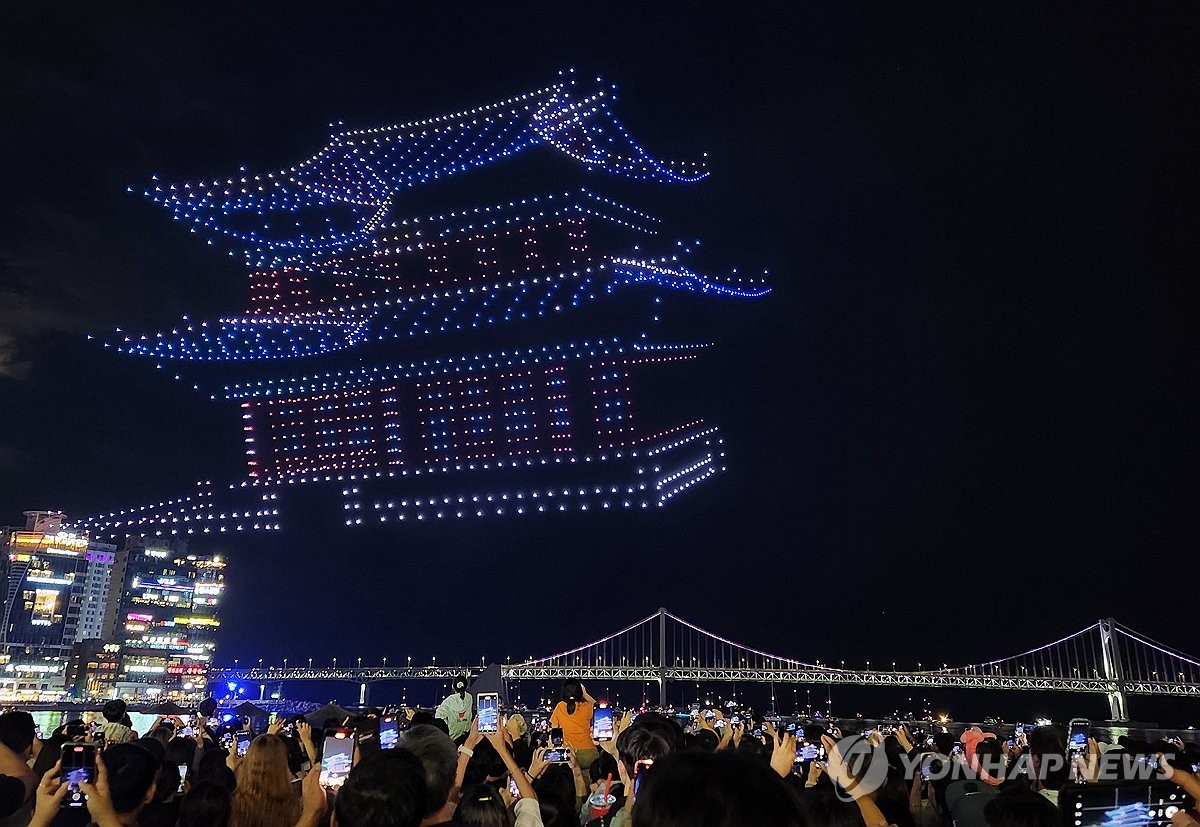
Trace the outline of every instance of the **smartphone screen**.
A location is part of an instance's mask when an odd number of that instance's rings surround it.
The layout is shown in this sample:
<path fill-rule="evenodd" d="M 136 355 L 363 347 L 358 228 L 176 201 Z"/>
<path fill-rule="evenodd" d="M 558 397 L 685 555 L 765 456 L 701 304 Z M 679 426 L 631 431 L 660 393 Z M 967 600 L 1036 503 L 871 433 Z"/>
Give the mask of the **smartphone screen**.
<path fill-rule="evenodd" d="M 188 768 L 188 764 L 177 764 L 180 780 L 177 792 L 182 793 L 184 790 L 184 785 Z"/>
<path fill-rule="evenodd" d="M 1090 722 L 1082 719 L 1076 719 L 1071 722 L 1068 739 L 1068 754 L 1071 759 L 1084 755 L 1087 750 L 1087 743 L 1090 731 Z"/>
<path fill-rule="evenodd" d="M 561 747 L 563 744 L 563 729 L 555 727 L 550 730 L 550 738 L 551 746 L 556 747 Z"/>
<path fill-rule="evenodd" d="M 382 750 L 389 750 L 396 747 L 398 740 L 398 725 L 396 717 L 385 717 L 380 720 L 380 730 L 379 745 Z"/>
<path fill-rule="evenodd" d="M 515 779 L 510 776 L 508 786 L 510 795 L 514 800 L 520 798 L 520 792 L 515 780 Z"/>
<path fill-rule="evenodd" d="M 63 746 L 61 760 L 61 777 L 68 790 L 60 805 L 67 808 L 80 808 L 86 806 L 86 797 L 79 785 L 84 782 L 91 782 L 95 777 L 95 746 L 87 744 L 68 744 Z"/>
<path fill-rule="evenodd" d="M 595 709 L 593 714 L 592 729 L 592 736 L 595 741 L 611 741 L 613 737 L 613 710 L 605 704 L 599 704 Z"/>
<path fill-rule="evenodd" d="M 339 789 L 350 771 L 352 765 L 354 744 L 349 732 L 344 729 L 337 729 L 326 736 L 322 755 L 319 782 L 321 786 L 327 789 Z"/>
<path fill-rule="evenodd" d="M 1021 738 L 1024 734 L 1024 724 L 1016 724 L 1014 731 L 1014 738 Z"/>
<path fill-rule="evenodd" d="M 1180 811 L 1189 809 L 1193 802 L 1178 786 L 1168 781 L 1122 782 L 1117 784 L 1075 785 L 1064 787 L 1059 804 L 1072 814 L 1072 822 L 1080 827 L 1100 827 L 1117 824 L 1137 824 L 1143 827 L 1167 827 L 1172 824 L 1171 817 Z"/>
<path fill-rule="evenodd" d="M 477 700 L 478 708 L 478 731 L 482 733 L 494 733 L 498 731 L 499 724 L 498 693 L 479 692 Z"/>
<path fill-rule="evenodd" d="M 569 749 L 562 747 L 552 747 L 545 752 L 544 759 L 546 763 L 568 763 Z"/>
<path fill-rule="evenodd" d="M 238 756 L 244 756 L 248 750 L 251 740 L 251 732 L 247 730 L 243 730 L 236 733 L 236 747 Z"/>

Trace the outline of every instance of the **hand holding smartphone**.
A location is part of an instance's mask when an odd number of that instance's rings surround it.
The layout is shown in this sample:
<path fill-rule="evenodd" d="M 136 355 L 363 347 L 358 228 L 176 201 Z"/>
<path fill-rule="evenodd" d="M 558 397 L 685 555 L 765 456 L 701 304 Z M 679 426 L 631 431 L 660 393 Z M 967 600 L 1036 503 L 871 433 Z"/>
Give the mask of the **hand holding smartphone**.
<path fill-rule="evenodd" d="M 81 808 L 86 806 L 86 797 L 79 784 L 93 782 L 96 776 L 95 748 L 92 744 L 72 743 L 63 746 L 61 761 L 61 778 L 68 790 L 60 806 L 64 808 Z"/>
<path fill-rule="evenodd" d="M 483 733 L 497 733 L 499 726 L 499 700 L 498 693 L 480 692 L 477 697 L 478 719 L 478 732 Z"/>
<path fill-rule="evenodd" d="M 327 731 L 322 755 L 319 782 L 324 789 L 339 790 L 352 768 L 353 758 L 354 742 L 348 729 L 340 728 L 335 730 Z"/>

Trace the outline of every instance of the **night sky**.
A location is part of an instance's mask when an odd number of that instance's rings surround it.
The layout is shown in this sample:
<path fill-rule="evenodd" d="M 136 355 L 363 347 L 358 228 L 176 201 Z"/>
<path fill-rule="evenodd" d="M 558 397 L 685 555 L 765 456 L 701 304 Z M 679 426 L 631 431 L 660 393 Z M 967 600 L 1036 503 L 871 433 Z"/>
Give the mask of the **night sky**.
<path fill-rule="evenodd" d="M 224 11 L 206 4 L 162 4 L 134 15 L 94 3 L 48 13 L 36 4 L 8 4 L 0 19 L 0 523 L 19 523 L 22 509 L 55 508 L 77 516 L 183 495 L 198 478 L 232 483 L 245 473 L 236 407 L 201 396 L 144 361 L 107 352 L 85 334 L 166 329 L 183 314 L 205 319 L 246 306 L 244 268 L 137 194 L 152 174 L 175 181 L 278 170 L 323 146 L 330 121 L 365 128 L 454 111 L 548 84 L 563 67 L 619 84 L 618 117 L 657 156 L 709 160 L 711 179 L 666 195 L 687 206 L 677 230 L 703 238 L 715 264 L 771 270 L 776 292 L 755 306 L 732 306 L 709 358 L 711 415 L 726 435 L 730 471 L 660 512 L 344 529 L 337 490 L 305 491 L 284 504 L 282 533 L 193 542 L 194 549 L 227 551 L 233 563 L 219 659 L 406 656 L 518 657 L 556 652 L 613 630 L 662 606 L 736 640 L 803 659 L 975 662 L 1021 651 L 1109 616 L 1172 645 L 1200 653 L 1200 636 L 1189 622 L 1197 519 L 1196 363 L 1196 12 L 1185 4 L 1131 12 L 1126 20 L 1006 3 L 855 4 L 847 3 L 524 5 L 524 11 L 419 11 L 414 3 L 314 5 L 258 1 Z"/>

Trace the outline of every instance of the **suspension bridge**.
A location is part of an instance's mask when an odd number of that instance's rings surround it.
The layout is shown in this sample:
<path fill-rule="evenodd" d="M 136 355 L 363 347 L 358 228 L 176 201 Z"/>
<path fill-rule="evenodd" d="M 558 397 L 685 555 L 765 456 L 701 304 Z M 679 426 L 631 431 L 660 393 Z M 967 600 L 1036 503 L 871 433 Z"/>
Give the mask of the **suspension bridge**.
<path fill-rule="evenodd" d="M 1200 696 L 1200 661 L 1107 618 L 1067 636 L 1016 655 L 965 666 L 910 670 L 857 669 L 789 658 L 740 644 L 699 627 L 663 609 L 605 637 L 548 657 L 495 665 L 504 681 L 580 679 L 658 683 L 663 707 L 669 681 L 746 682 L 1076 692 L 1105 694 L 1113 720 L 1128 721 L 1128 695 Z M 476 677 L 489 668 L 485 658 L 476 663 L 438 663 L 436 659 L 428 665 L 366 665 L 358 659 L 357 665 L 308 666 L 268 665 L 216 668 L 209 672 L 209 683 L 232 681 L 268 683 L 331 680 L 359 682 L 361 701 L 365 703 L 367 686 L 376 681 L 436 679 L 447 680 L 464 673 Z"/>

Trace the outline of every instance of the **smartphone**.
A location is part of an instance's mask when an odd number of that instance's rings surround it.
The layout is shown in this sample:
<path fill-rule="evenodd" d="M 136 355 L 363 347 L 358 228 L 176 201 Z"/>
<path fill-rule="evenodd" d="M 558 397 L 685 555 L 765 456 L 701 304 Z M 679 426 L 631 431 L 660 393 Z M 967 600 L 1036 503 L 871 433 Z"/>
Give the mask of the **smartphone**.
<path fill-rule="evenodd" d="M 272 725 L 276 723 L 278 716 L 278 712 L 270 712 L 268 716 L 268 724 Z"/>
<path fill-rule="evenodd" d="M 232 732 L 226 731 L 220 737 L 220 746 L 227 751 L 233 751 L 234 745 L 234 736 Z"/>
<path fill-rule="evenodd" d="M 741 724 L 741 717 L 735 714 L 731 717 L 730 722 L 733 724 Z"/>
<path fill-rule="evenodd" d="M 795 760 L 802 763 L 817 760 L 822 760 L 824 757 L 824 747 L 816 744 L 805 743 L 798 746 Z"/>
<path fill-rule="evenodd" d="M 514 778 L 510 776 L 508 784 L 509 792 L 512 799 L 516 800 L 520 798 L 520 792 Z"/>
<path fill-rule="evenodd" d="M 1025 735 L 1024 723 L 1019 723 L 1015 725 L 1014 732 L 1014 738 L 1017 739 Z"/>
<path fill-rule="evenodd" d="M 191 726 L 185 726 L 180 730 L 179 735 L 181 737 L 189 738 L 194 736 L 195 732 L 194 728 Z"/>
<path fill-rule="evenodd" d="M 599 742 L 611 741 L 613 737 L 613 710 L 601 701 L 594 710 L 592 724 L 592 738 Z"/>
<path fill-rule="evenodd" d="M 244 756 L 248 749 L 253 736 L 249 730 L 242 730 L 237 732 L 235 737 L 237 753 L 239 757 Z"/>
<path fill-rule="evenodd" d="M 726 725 L 726 721 L 722 719 L 716 719 L 713 724 L 715 729 L 719 730 L 724 728 Z"/>
<path fill-rule="evenodd" d="M 323 788 L 337 790 L 343 784 L 352 767 L 354 742 L 349 730 L 340 728 L 327 732 L 322 755 L 319 782 Z"/>
<path fill-rule="evenodd" d="M 550 734 L 550 742 L 553 747 L 563 747 L 563 729 L 556 727 L 551 729 Z"/>
<path fill-rule="evenodd" d="M 478 732 L 483 733 L 497 733 L 499 726 L 499 702 L 498 693 L 490 692 L 479 692 L 477 698 L 478 720 Z"/>
<path fill-rule="evenodd" d="M 72 743 L 63 746 L 61 756 L 61 777 L 68 790 L 60 806 L 67 808 L 81 808 L 86 806 L 86 797 L 79 785 L 84 782 L 94 781 L 96 766 L 94 745 Z"/>
<path fill-rule="evenodd" d="M 177 766 L 179 773 L 180 779 L 177 792 L 181 794 L 184 790 L 184 785 L 188 768 L 188 764 L 179 764 Z"/>
<path fill-rule="evenodd" d="M 544 759 L 546 763 L 568 763 L 570 750 L 564 747 L 552 747 L 545 752 Z"/>
<path fill-rule="evenodd" d="M 763 731 L 761 727 L 752 730 L 753 737 L 757 738 L 761 738 L 763 734 Z"/>
<path fill-rule="evenodd" d="M 1172 815 L 1191 808 L 1193 800 L 1171 781 L 1150 781 L 1146 782 L 1122 782 L 1115 784 L 1065 785 L 1060 795 L 1060 807 L 1072 816 L 1071 823 L 1080 827 L 1100 827 L 1119 824 L 1137 824 L 1143 827 L 1170 827 Z"/>
<path fill-rule="evenodd" d="M 1090 729 L 1090 720 L 1077 718 L 1071 720 L 1069 724 L 1068 747 L 1068 757 L 1071 761 L 1086 754 Z"/>
<path fill-rule="evenodd" d="M 392 716 L 388 716 L 380 719 L 380 728 L 379 743 L 380 749 L 389 750 L 396 747 L 398 740 L 398 723 L 396 717 Z"/>
<path fill-rule="evenodd" d="M 961 741 L 956 741 L 953 746 L 951 752 L 951 757 L 961 757 L 965 756 L 965 750 Z"/>
<path fill-rule="evenodd" d="M 380 725 L 380 719 L 372 717 L 361 720 L 354 728 L 354 740 L 361 758 L 379 751 Z"/>

